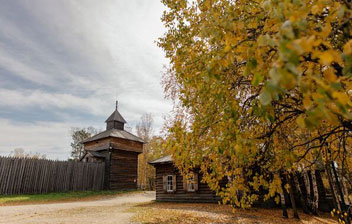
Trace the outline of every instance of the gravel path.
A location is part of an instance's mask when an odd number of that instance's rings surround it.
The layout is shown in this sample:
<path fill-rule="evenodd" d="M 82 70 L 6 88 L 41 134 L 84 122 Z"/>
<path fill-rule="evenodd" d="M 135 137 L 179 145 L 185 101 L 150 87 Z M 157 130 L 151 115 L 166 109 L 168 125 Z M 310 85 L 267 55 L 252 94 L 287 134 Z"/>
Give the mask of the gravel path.
<path fill-rule="evenodd" d="M 101 223 L 108 224 L 112 223 L 121 224 L 128 224 L 130 219 L 133 214 L 128 212 L 128 208 L 134 205 L 151 201 L 155 199 L 155 192 L 140 192 L 138 193 L 131 193 L 114 197 L 109 199 L 91 201 L 87 201 L 63 203 L 44 204 L 32 205 L 6 206 L 0 206 L 0 223 L 25 224 L 44 223 L 57 224 L 70 223 L 77 224 L 82 223 L 86 224 L 95 223 Z"/>

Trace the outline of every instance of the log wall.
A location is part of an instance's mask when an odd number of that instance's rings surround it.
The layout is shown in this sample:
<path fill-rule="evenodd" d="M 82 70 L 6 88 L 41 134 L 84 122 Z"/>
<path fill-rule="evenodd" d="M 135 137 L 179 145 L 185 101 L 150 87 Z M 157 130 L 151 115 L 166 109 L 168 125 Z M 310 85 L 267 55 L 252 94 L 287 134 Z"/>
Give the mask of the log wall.
<path fill-rule="evenodd" d="M 107 137 L 109 138 L 100 139 L 95 141 L 84 143 L 84 146 L 85 150 L 93 150 L 93 151 L 99 148 L 99 150 L 103 150 L 103 149 L 107 150 L 111 147 L 110 146 L 116 149 L 122 149 L 126 151 L 131 151 L 143 153 L 143 143 L 129 140 L 125 139 L 112 137 Z"/>
<path fill-rule="evenodd" d="M 216 202 L 220 201 L 220 197 L 216 196 L 215 192 L 211 191 L 207 184 L 200 182 L 202 175 L 198 172 L 198 191 L 194 192 L 188 192 L 184 190 L 183 185 L 183 177 L 173 165 L 172 163 L 167 163 L 165 164 L 155 164 L 156 172 L 156 201 L 179 202 Z M 327 195 L 322 182 L 321 175 L 320 171 L 316 171 L 316 178 L 318 191 L 319 203 L 318 207 L 320 211 L 326 211 L 328 212 L 332 210 L 332 202 L 331 198 Z M 163 176 L 167 175 L 176 175 L 176 192 L 166 192 L 163 187 Z M 263 194 L 258 201 L 255 202 L 253 206 L 257 207 L 261 207 L 270 208 L 280 206 L 275 203 L 273 199 L 270 199 L 266 201 L 263 200 L 263 196 L 265 192 Z M 303 180 L 303 176 L 299 176 L 298 181 L 300 188 L 302 194 L 304 198 L 313 198 L 312 191 L 307 196 L 307 191 Z M 288 194 L 284 194 L 287 205 L 291 206 L 290 198 Z M 295 195 L 298 208 L 302 206 L 299 200 L 298 195 Z M 226 186 L 226 181 L 223 181 L 219 184 L 222 186 Z M 297 189 L 294 190 L 297 192 Z"/>
<path fill-rule="evenodd" d="M 111 142 L 113 147 L 115 148 L 122 149 L 126 151 L 131 151 L 138 152 L 142 153 L 143 151 L 143 143 L 129 140 L 120 138 L 111 138 Z"/>
<path fill-rule="evenodd" d="M 174 166 L 170 163 L 171 164 L 159 164 L 155 165 L 156 171 L 156 201 L 182 202 L 200 202 L 215 203 L 219 201 L 220 197 L 215 194 L 208 186 L 206 183 L 201 183 L 202 176 L 199 172 L 198 177 L 198 191 L 194 192 L 188 192 L 184 190 L 183 185 L 183 177 Z M 176 175 L 176 192 L 165 192 L 163 188 L 163 175 Z"/>
<path fill-rule="evenodd" d="M 104 163 L 88 163 L 69 161 L 55 161 L 39 159 L 28 159 L 5 157 L 0 157 L 0 194 L 4 194 L 8 195 L 15 194 L 30 194 L 56 192 L 78 191 L 89 190 L 102 190 L 104 186 Z"/>
<path fill-rule="evenodd" d="M 110 172 L 109 181 L 110 187 L 108 188 L 114 190 L 133 189 L 137 189 L 137 182 L 138 176 L 137 178 L 138 155 L 140 153 L 130 151 L 126 151 L 113 149 L 111 154 L 110 167 Z"/>

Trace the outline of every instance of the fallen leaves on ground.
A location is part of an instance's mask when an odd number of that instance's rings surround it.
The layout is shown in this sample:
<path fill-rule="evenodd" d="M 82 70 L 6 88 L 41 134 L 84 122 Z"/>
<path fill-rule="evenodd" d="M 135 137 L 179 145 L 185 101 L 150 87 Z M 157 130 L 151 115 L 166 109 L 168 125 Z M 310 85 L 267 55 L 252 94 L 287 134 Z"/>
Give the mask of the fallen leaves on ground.
<path fill-rule="evenodd" d="M 154 202 L 136 206 L 130 209 L 130 212 L 134 212 L 136 213 L 132 220 L 137 223 L 146 224 L 199 224 L 197 223 L 206 224 L 212 224 L 249 223 L 253 224 L 270 223 L 316 223 L 324 223 L 328 224 L 337 223 L 327 214 L 321 214 L 318 216 L 307 215 L 300 211 L 300 220 L 293 219 L 292 211 L 290 211 L 290 218 L 286 219 L 282 217 L 282 210 L 278 209 L 263 209 L 254 208 L 245 210 L 243 209 L 238 209 L 233 213 L 231 207 L 226 205 L 189 203 L 166 203 Z"/>

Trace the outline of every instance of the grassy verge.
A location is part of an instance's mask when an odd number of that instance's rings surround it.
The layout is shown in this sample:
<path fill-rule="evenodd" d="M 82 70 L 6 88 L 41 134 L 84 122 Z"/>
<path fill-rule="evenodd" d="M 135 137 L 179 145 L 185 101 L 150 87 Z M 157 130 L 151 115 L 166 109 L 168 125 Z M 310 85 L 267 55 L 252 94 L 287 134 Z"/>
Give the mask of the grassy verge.
<path fill-rule="evenodd" d="M 19 195 L 0 195 L 0 206 L 18 204 L 26 204 L 41 203 L 45 203 L 65 201 L 73 201 L 90 200 L 102 198 L 130 192 L 137 192 L 135 191 L 78 191 L 76 192 L 54 193 L 41 194 Z"/>

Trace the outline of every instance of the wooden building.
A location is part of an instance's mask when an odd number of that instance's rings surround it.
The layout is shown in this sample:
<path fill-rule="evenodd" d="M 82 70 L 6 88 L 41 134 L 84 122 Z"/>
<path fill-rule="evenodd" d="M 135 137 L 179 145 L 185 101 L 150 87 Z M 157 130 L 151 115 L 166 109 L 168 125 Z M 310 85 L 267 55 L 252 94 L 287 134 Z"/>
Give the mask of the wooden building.
<path fill-rule="evenodd" d="M 202 174 L 196 168 L 190 178 L 183 177 L 173 163 L 172 156 L 165 156 L 149 163 L 155 167 L 156 171 L 156 201 L 183 202 L 216 202 L 220 201 L 220 197 L 216 195 L 216 193 L 212 191 L 206 183 L 201 183 Z M 315 178 L 317 183 L 318 205 L 319 210 L 324 211 L 331 211 L 332 207 L 332 200 L 329 194 L 326 190 L 326 186 L 324 186 L 321 174 L 323 174 L 321 170 L 315 170 Z M 298 175 L 301 177 L 298 180 L 299 190 L 294 187 L 296 201 L 298 206 L 301 206 L 298 193 L 299 191 L 305 199 L 312 201 L 315 196 L 313 193 L 313 187 L 310 183 L 309 192 L 307 192 L 304 180 L 302 175 Z M 259 199 L 253 206 L 258 207 L 264 207 L 269 208 L 278 206 L 273 199 L 265 201 L 263 199 Z M 284 193 L 285 200 L 288 206 L 291 206 L 290 198 L 286 190 Z M 308 182 L 312 183 L 312 177 L 310 171 L 307 174 L 310 181 Z M 225 180 L 220 183 L 221 187 L 227 185 Z"/>
<path fill-rule="evenodd" d="M 216 202 L 220 200 L 220 197 L 215 194 L 209 187 L 206 183 L 201 183 L 200 181 L 202 177 L 198 170 L 194 170 L 194 172 L 187 178 L 183 176 L 179 173 L 178 169 L 174 167 L 173 162 L 171 156 L 166 156 L 149 163 L 156 168 L 156 201 L 183 202 Z"/>
<path fill-rule="evenodd" d="M 81 160 L 85 162 L 98 161 L 105 162 L 105 170 L 104 185 L 105 189 L 117 190 L 128 189 L 137 189 L 138 155 L 143 152 L 143 145 L 144 143 L 142 139 L 123 129 L 126 122 L 117 109 L 117 101 L 116 104 L 116 108 L 106 121 L 106 130 L 83 141 L 85 153 Z"/>

